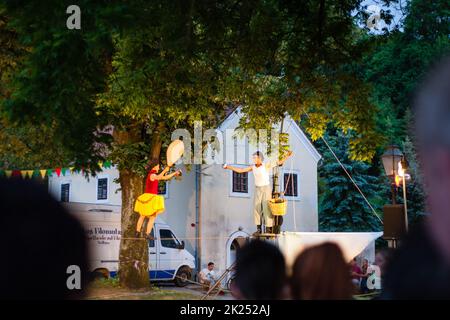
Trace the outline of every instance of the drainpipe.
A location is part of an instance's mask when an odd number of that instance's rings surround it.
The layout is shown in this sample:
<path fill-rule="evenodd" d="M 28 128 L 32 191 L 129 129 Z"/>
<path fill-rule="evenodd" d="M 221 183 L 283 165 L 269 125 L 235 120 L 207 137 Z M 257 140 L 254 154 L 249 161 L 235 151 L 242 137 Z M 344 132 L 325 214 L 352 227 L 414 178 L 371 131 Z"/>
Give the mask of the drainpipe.
<path fill-rule="evenodd" d="M 201 238 L 200 240 L 201 232 L 201 165 L 197 164 L 195 166 L 195 211 L 196 219 L 195 217 L 196 233 L 196 244 L 195 253 L 196 267 L 199 272 L 201 269 Z"/>

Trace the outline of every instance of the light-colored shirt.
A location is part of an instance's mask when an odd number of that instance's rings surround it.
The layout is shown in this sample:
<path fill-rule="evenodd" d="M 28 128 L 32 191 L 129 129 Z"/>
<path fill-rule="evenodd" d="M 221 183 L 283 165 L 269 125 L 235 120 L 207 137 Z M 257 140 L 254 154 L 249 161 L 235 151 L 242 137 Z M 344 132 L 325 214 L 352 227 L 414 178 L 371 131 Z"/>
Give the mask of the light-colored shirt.
<path fill-rule="evenodd" d="M 268 164 L 264 163 L 262 165 L 258 167 L 254 164 L 252 168 L 253 175 L 254 173 L 255 184 L 257 187 L 261 187 L 270 185 L 269 169 L 267 168 Z M 276 165 L 272 162 L 269 163 L 269 168 L 272 168 Z"/>
<path fill-rule="evenodd" d="M 205 279 L 210 281 L 215 280 L 216 274 L 213 269 L 211 271 L 207 268 L 205 268 L 201 270 L 202 276 Z"/>

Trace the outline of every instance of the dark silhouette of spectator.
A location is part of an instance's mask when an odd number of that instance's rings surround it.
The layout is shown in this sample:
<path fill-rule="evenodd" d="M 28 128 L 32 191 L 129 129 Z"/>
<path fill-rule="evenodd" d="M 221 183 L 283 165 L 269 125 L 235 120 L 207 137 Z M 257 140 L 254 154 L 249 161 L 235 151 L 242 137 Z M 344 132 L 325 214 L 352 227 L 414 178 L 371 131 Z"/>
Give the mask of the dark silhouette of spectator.
<path fill-rule="evenodd" d="M 348 265 L 344 259 L 341 249 L 335 243 L 326 243 L 315 246 L 305 249 L 296 259 L 293 266 L 293 271 L 291 279 L 291 293 L 293 299 L 306 300 L 338 300 L 351 299 L 353 290 L 353 286 L 351 280 L 351 272 Z"/>
<path fill-rule="evenodd" d="M 419 91 L 415 101 L 415 114 L 416 134 L 420 164 L 422 169 L 424 185 L 427 196 L 427 204 L 430 214 L 423 223 L 409 233 L 392 258 L 383 281 L 384 288 L 382 298 L 387 299 L 450 299 L 450 153 L 450 58 L 446 58 L 429 74 Z"/>
<path fill-rule="evenodd" d="M 258 240 L 254 240 L 244 246 L 237 252 L 236 275 L 232 288 L 233 296 L 239 299 L 256 300 L 268 300 L 281 299 L 285 298 L 285 291 L 287 283 L 286 268 L 284 257 L 278 248 L 271 244 Z"/>
<path fill-rule="evenodd" d="M 375 262 L 374 264 L 378 266 L 380 268 L 381 276 L 381 280 L 383 281 L 384 276 L 387 269 L 392 258 L 393 253 L 393 249 L 389 248 L 383 248 L 379 250 L 378 250 L 375 256 Z"/>
<path fill-rule="evenodd" d="M 56 200 L 49 195 L 46 188 L 31 181 L 26 181 L 16 178 L 6 180 L 0 178 L 0 253 L 1 257 L 0 270 L 0 299 L 67 299 L 83 297 L 84 290 L 87 278 L 87 255 L 85 237 L 83 229 L 79 222 L 65 211 Z M 81 274 L 81 290 L 68 290 L 67 280 L 73 273 L 67 274 L 67 268 L 72 265 L 80 266 Z"/>

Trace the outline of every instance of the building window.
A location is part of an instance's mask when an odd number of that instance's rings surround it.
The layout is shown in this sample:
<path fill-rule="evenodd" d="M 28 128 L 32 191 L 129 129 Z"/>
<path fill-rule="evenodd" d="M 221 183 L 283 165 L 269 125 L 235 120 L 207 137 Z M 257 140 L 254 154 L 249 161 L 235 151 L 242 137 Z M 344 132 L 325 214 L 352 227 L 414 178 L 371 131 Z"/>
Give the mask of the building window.
<path fill-rule="evenodd" d="M 284 173 L 284 184 L 285 196 L 294 197 L 298 197 L 298 174 L 294 173 Z"/>
<path fill-rule="evenodd" d="M 108 178 L 100 178 L 98 179 L 97 192 L 97 200 L 107 200 L 108 198 Z"/>
<path fill-rule="evenodd" d="M 232 181 L 232 192 L 235 193 L 248 193 L 248 173 L 239 173 L 233 172 Z"/>
<path fill-rule="evenodd" d="M 60 201 L 63 202 L 69 202 L 70 190 L 70 183 L 65 183 L 61 184 L 61 190 Z"/>
<path fill-rule="evenodd" d="M 158 184 L 158 195 L 167 195 L 167 181 L 159 181 Z"/>

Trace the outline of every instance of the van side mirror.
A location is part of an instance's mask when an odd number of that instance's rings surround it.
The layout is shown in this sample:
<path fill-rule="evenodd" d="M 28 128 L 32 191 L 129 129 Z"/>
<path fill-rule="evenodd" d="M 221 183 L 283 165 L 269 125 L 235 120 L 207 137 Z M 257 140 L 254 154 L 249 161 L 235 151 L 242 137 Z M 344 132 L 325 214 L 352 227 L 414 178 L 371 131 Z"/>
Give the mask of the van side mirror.
<path fill-rule="evenodd" d="M 178 245 L 177 248 L 178 249 L 182 250 L 185 249 L 185 242 L 183 241 L 180 242 L 182 243 Z"/>

